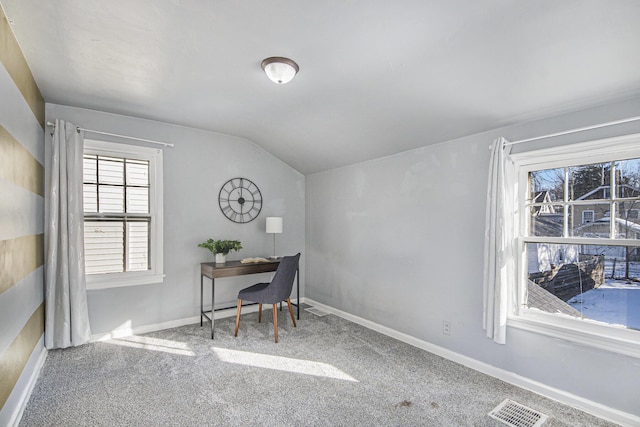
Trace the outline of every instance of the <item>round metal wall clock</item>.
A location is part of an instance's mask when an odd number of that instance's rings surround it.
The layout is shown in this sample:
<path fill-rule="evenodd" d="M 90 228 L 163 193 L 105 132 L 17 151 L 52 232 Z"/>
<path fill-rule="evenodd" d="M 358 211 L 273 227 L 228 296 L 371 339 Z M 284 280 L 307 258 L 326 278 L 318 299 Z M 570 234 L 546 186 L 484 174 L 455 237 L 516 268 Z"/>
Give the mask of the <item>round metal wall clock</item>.
<path fill-rule="evenodd" d="M 233 178 L 226 182 L 219 191 L 219 205 L 224 215 L 230 220 L 237 223 L 247 223 L 255 219 L 260 213 L 262 206 L 262 198 L 260 190 L 251 180 L 244 178 Z"/>

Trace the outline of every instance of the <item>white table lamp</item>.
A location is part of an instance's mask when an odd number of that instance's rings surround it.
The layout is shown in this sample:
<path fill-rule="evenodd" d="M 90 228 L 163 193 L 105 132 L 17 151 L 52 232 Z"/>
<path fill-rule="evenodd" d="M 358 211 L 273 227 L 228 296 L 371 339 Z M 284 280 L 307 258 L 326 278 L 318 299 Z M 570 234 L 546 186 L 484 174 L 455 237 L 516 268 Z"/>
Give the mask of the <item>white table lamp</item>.
<path fill-rule="evenodd" d="M 270 233 L 273 234 L 273 254 L 272 258 L 277 258 L 276 254 L 275 243 L 275 235 L 283 232 L 283 217 L 266 217 L 266 233 Z"/>

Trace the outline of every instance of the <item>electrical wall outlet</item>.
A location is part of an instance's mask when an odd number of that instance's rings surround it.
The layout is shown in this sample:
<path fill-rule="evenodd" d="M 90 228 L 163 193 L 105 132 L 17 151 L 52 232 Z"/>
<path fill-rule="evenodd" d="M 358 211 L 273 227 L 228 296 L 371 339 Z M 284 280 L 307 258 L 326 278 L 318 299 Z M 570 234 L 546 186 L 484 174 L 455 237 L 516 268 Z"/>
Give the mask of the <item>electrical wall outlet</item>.
<path fill-rule="evenodd" d="M 451 335 L 451 326 L 449 321 L 444 320 L 443 323 L 443 328 L 442 330 L 444 335 Z"/>

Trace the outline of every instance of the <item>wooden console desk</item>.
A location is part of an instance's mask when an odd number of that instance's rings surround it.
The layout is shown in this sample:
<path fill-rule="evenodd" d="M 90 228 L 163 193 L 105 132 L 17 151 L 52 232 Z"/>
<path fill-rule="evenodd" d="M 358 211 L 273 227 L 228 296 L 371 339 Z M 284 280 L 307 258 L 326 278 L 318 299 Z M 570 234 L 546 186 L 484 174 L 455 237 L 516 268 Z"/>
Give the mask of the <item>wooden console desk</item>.
<path fill-rule="evenodd" d="M 201 319 L 201 326 L 203 326 L 203 317 L 211 321 L 211 338 L 214 339 L 214 312 L 227 309 L 236 308 L 237 306 L 226 307 L 222 308 L 215 308 L 215 279 L 269 272 L 273 272 L 277 270 L 280 260 L 276 260 L 268 262 L 243 264 L 239 261 L 228 261 L 224 264 L 216 264 L 215 262 L 201 263 L 200 303 Z M 211 310 L 204 311 L 203 298 L 204 280 L 205 276 L 211 280 Z M 297 312 L 297 319 L 300 320 L 299 287 L 299 269 L 296 273 L 297 281 L 297 298 L 296 302 Z M 245 304 L 249 306 L 254 304 Z M 210 313 L 210 316 L 206 313 Z"/>

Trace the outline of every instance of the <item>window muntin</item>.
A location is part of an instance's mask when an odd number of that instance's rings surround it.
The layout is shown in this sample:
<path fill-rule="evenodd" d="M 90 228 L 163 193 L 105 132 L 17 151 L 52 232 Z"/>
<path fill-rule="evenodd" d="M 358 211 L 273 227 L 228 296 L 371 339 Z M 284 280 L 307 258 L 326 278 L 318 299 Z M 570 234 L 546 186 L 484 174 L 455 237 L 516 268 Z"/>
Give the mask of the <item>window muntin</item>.
<path fill-rule="evenodd" d="M 91 140 L 85 140 L 83 177 L 85 221 L 85 259 L 88 289 L 92 289 L 162 282 L 162 150 Z"/>
<path fill-rule="evenodd" d="M 549 168 L 531 167 L 525 170 L 528 193 L 524 199 L 526 209 L 522 210 L 527 217 L 522 235 L 524 281 L 521 285 L 521 306 L 524 311 L 535 310 L 605 325 L 640 330 L 640 220 L 628 214 L 640 206 L 640 158 L 634 158 Z"/>

